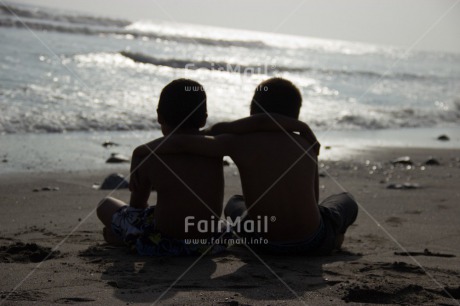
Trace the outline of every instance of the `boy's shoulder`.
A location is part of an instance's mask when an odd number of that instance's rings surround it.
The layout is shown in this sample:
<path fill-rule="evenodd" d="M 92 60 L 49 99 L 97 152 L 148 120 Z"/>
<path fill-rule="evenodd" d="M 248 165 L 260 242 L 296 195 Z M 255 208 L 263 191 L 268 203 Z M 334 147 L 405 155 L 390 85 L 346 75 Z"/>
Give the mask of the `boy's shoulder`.
<path fill-rule="evenodd" d="M 141 145 L 135 148 L 133 152 L 133 157 L 141 157 L 146 156 L 154 152 L 157 148 L 165 139 L 163 136 L 159 138 L 152 141 Z"/>

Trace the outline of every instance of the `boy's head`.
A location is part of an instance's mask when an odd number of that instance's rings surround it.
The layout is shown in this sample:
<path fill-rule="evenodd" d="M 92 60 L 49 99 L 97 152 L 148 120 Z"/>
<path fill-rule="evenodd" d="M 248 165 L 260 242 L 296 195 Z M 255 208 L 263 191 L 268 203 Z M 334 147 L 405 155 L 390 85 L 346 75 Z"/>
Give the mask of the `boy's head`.
<path fill-rule="evenodd" d="M 173 81 L 164 87 L 160 95 L 157 111 L 158 117 L 158 122 L 162 125 L 162 129 L 166 126 L 173 130 L 179 126 L 179 130 L 188 129 L 199 129 L 205 125 L 207 117 L 207 113 L 206 94 L 201 84 L 192 80 L 181 78 Z"/>
<path fill-rule="evenodd" d="M 261 83 L 256 89 L 251 103 L 250 110 L 251 115 L 264 112 L 281 114 L 293 118 L 298 118 L 302 102 L 302 98 L 298 88 L 288 80 L 280 78 L 271 78 Z"/>

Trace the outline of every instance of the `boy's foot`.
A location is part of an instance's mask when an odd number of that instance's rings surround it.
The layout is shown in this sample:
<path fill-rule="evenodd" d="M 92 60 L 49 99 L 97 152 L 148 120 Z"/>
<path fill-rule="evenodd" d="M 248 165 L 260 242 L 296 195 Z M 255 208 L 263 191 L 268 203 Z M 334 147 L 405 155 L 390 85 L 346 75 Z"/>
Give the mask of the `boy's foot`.
<path fill-rule="evenodd" d="M 110 230 L 106 228 L 108 227 L 104 227 L 103 230 L 103 236 L 105 241 L 110 244 L 115 245 L 123 245 L 123 242 Z"/>

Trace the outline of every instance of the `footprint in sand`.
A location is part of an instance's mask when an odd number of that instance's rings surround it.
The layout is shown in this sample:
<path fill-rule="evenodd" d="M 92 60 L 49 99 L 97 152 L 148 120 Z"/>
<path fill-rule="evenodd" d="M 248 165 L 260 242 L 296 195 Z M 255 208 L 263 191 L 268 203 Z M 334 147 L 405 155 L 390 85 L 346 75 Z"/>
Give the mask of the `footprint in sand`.
<path fill-rule="evenodd" d="M 403 212 L 406 214 L 409 214 L 418 215 L 422 213 L 422 211 L 420 210 L 408 210 Z"/>
<path fill-rule="evenodd" d="M 442 204 L 438 204 L 437 207 L 439 210 L 445 210 L 451 208 L 449 206 Z"/>
<path fill-rule="evenodd" d="M 44 299 L 47 295 L 48 294 L 39 291 L 35 291 L 33 290 L 29 291 L 21 290 L 17 290 L 19 291 L 5 292 L 0 292 L 0 304 L 2 304 L 4 300 L 11 301 L 39 301 Z"/>
<path fill-rule="evenodd" d="M 402 224 L 403 222 L 408 221 L 402 218 L 396 217 L 392 216 L 394 217 L 390 217 L 384 221 L 392 226 L 398 226 Z"/>
<path fill-rule="evenodd" d="M 55 300 L 55 303 L 66 304 L 75 304 L 89 302 L 93 302 L 97 301 L 95 299 L 78 297 L 68 297 L 66 298 L 62 298 Z"/>
<path fill-rule="evenodd" d="M 387 284 L 383 285 L 356 285 L 349 288 L 345 291 L 345 295 L 341 298 L 346 302 L 365 303 L 392 304 L 399 304 L 412 303 L 416 304 L 421 303 L 425 303 L 433 300 L 432 295 L 428 292 L 425 291 L 423 287 L 416 285 L 408 285 L 402 286 Z"/>
<path fill-rule="evenodd" d="M 34 243 L 27 243 L 18 242 L 5 246 L 0 246 L 0 262 L 5 263 L 21 262 L 22 263 L 34 262 L 35 263 L 56 258 L 63 257 L 59 251 L 52 251 L 51 248 L 41 246 Z"/>

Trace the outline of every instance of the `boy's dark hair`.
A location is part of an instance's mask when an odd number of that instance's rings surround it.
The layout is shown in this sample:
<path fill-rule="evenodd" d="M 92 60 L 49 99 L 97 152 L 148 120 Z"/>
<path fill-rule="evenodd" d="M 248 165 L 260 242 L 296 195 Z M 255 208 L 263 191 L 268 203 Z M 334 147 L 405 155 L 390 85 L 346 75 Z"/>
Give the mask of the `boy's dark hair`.
<path fill-rule="evenodd" d="M 160 95 L 157 111 L 167 125 L 174 127 L 180 126 L 180 128 L 196 128 L 198 129 L 203 126 L 206 121 L 207 115 L 207 107 L 206 94 L 202 85 L 195 81 L 188 79 L 181 78 L 173 81 L 164 87 Z"/>
<path fill-rule="evenodd" d="M 256 88 L 250 107 L 250 114 L 264 113 L 264 112 L 280 114 L 297 119 L 299 115 L 302 99 L 299 89 L 292 83 L 286 79 L 278 78 L 272 78 L 263 82 Z"/>

